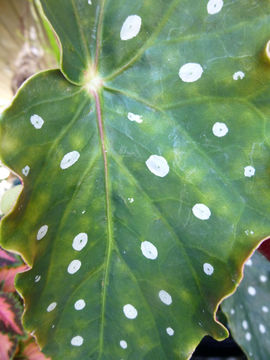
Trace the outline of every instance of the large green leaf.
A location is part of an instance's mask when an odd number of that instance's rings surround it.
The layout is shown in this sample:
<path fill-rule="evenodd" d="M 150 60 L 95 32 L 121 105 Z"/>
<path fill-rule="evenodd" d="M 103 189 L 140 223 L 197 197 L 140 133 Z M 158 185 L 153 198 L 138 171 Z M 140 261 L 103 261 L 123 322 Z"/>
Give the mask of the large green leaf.
<path fill-rule="evenodd" d="M 241 265 L 260 240 L 270 234 L 269 147 L 269 92 L 270 69 L 264 49 L 269 35 L 270 3 L 266 0 L 224 2 L 220 0 L 194 2 L 186 1 L 131 1 L 43 0 L 42 4 L 62 43 L 62 73 L 58 70 L 40 73 L 25 84 L 1 120 L 1 153 L 3 161 L 23 178 L 25 187 L 16 209 L 3 220 L 1 230 L 1 245 L 20 252 L 33 269 L 19 276 L 17 286 L 26 302 L 24 325 L 35 334 L 44 352 L 54 359 L 145 359 L 188 359 L 203 335 L 208 334 L 222 340 L 228 333 L 213 317 L 219 302 L 234 289 L 241 277 Z"/>
<path fill-rule="evenodd" d="M 256 252 L 247 262 L 244 274 L 244 279 L 234 295 L 223 302 L 222 309 L 228 317 L 229 325 L 232 332 L 233 336 L 237 342 L 243 349 L 247 355 L 248 359 L 265 360 L 269 359 L 270 355 L 270 341 L 269 337 L 270 329 L 270 315 L 269 311 L 270 286 L 269 282 L 270 268 L 270 263 L 263 256 Z"/>

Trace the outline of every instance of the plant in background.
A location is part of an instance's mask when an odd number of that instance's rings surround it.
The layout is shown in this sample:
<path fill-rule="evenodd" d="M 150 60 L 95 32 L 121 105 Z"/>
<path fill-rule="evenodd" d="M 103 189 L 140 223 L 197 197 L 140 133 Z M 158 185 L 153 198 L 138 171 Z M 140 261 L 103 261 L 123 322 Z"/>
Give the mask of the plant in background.
<path fill-rule="evenodd" d="M 234 291 L 241 279 L 243 264 L 259 243 L 270 234 L 269 211 L 270 194 L 269 187 L 269 89 L 270 71 L 268 42 L 269 36 L 270 5 L 268 1 L 234 1 L 210 0 L 193 3 L 185 0 L 154 1 L 70 0 L 41 0 L 43 10 L 57 33 L 62 46 L 61 69 L 41 72 L 26 82 L 0 120 L 1 160 L 24 180 L 24 188 L 13 211 L 1 221 L 1 243 L 5 248 L 19 252 L 32 269 L 18 276 L 16 287 L 25 300 L 24 327 L 34 333 L 44 353 L 56 360 L 65 359 L 188 359 L 203 336 L 208 334 L 220 341 L 228 335 L 226 328 L 215 319 L 216 310 L 223 299 Z M 256 309 L 262 316 L 257 327 L 251 328 L 251 323 L 228 302 L 226 313 L 234 311 L 243 322 L 244 348 L 250 358 L 263 360 L 269 357 L 270 349 L 266 339 L 263 354 L 250 350 L 257 331 L 264 335 L 267 330 L 266 302 Z M 255 284 L 248 284 L 245 298 L 255 300 L 257 292 Z"/>
<path fill-rule="evenodd" d="M 56 66 L 59 55 L 59 51 L 55 37 L 40 9 L 40 5 L 38 0 L 0 0 L 0 45 L 1 49 L 0 56 L 0 65 L 1 69 L 0 78 L 0 111 L 11 102 L 12 96 L 26 79 L 38 71 Z"/>
<path fill-rule="evenodd" d="M 1 267 L 0 274 L 0 281 L 1 285 L 0 292 L 0 359 L 7 360 L 12 358 L 16 350 L 19 341 L 25 335 L 21 323 L 22 306 L 15 292 L 14 281 L 15 274 L 21 271 L 25 270 L 25 266 L 21 264 L 20 260 L 13 255 L 7 253 L 0 249 L 0 263 Z"/>
<path fill-rule="evenodd" d="M 242 282 L 234 295 L 224 301 L 222 308 L 228 319 L 230 328 L 234 338 L 243 349 L 250 359 L 269 359 L 270 349 L 269 335 L 270 331 L 269 315 L 270 303 L 269 299 L 270 291 L 269 277 L 270 273 L 270 263 L 261 255 L 256 252 L 246 263 L 245 275 Z"/>

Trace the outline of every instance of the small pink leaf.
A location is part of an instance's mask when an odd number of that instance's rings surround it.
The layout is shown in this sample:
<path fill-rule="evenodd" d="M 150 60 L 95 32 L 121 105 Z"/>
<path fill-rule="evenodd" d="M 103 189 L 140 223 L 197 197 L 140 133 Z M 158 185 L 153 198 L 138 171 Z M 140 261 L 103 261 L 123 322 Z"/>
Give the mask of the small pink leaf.
<path fill-rule="evenodd" d="M 4 332 L 9 332 L 11 331 L 17 333 L 15 334 L 23 335 L 23 331 L 20 319 L 21 317 L 21 310 L 19 304 L 16 299 L 12 294 L 7 294 L 2 292 L 1 294 L 0 292 L 0 330 Z"/>
<path fill-rule="evenodd" d="M 16 347 L 16 342 L 15 340 L 11 340 L 8 335 L 0 333 L 0 359 L 3 360 L 10 360 L 12 355 L 13 354 Z"/>
<path fill-rule="evenodd" d="M 23 354 L 27 359 L 28 360 L 50 360 L 50 358 L 47 358 L 40 350 L 37 344 L 33 341 L 34 342 L 29 343 L 25 348 L 23 352 Z"/>
<path fill-rule="evenodd" d="M 5 292 L 14 292 L 16 291 L 14 283 L 15 278 L 16 274 L 21 273 L 25 271 L 30 268 L 26 265 L 21 265 L 21 266 L 14 268 L 4 268 L 0 270 L 0 284 L 2 281 L 4 282 L 2 290 Z"/>
<path fill-rule="evenodd" d="M 8 265 L 12 265 L 16 263 L 17 261 L 16 257 L 12 254 L 7 252 L 0 248 L 0 267 L 6 266 Z"/>

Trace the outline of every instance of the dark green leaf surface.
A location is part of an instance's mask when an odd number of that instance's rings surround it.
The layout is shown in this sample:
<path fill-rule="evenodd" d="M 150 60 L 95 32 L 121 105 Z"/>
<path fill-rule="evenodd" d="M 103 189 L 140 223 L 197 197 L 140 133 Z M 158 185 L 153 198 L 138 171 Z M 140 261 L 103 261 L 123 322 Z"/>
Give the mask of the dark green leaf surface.
<path fill-rule="evenodd" d="M 270 330 L 270 315 L 269 311 L 270 305 L 269 301 L 270 295 L 270 263 L 260 254 L 256 252 L 247 262 L 245 267 L 244 278 L 234 295 L 224 301 L 222 305 L 222 309 L 225 313 L 228 319 L 228 323 L 234 338 L 243 349 L 249 359 L 262 360 L 268 360 L 270 357 L 270 340 L 269 336 Z"/>
<path fill-rule="evenodd" d="M 216 307 L 223 297 L 232 291 L 240 278 L 242 263 L 259 241 L 270 233 L 269 214 L 269 93 L 270 67 L 263 52 L 269 36 L 270 5 L 268 1 L 240 1 L 228 3 L 217 0 L 194 3 L 187 1 L 113 1 L 61 0 L 57 1 L 43 0 L 44 9 L 62 41 L 62 71 L 43 72 L 27 82 L 1 120 L 1 154 L 4 162 L 22 176 L 25 186 L 17 207 L 3 222 L 1 230 L 1 245 L 21 252 L 33 269 L 19 276 L 17 286 L 26 301 L 25 326 L 36 335 L 45 353 L 55 359 L 79 359 L 107 360 L 116 359 L 143 360 L 188 359 L 205 333 L 222 340 L 227 332 L 213 317 Z"/>

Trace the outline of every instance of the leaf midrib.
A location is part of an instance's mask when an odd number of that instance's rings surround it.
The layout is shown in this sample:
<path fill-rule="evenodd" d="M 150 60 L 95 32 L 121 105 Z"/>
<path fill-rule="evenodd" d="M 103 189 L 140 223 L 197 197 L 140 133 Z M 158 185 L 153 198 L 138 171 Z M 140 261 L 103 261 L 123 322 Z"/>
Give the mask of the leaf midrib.
<path fill-rule="evenodd" d="M 92 94 L 94 97 L 96 105 L 97 125 L 98 126 L 101 145 L 101 149 L 103 158 L 104 166 L 104 175 L 105 197 L 106 207 L 107 241 L 107 247 L 105 257 L 105 261 L 104 278 L 102 286 L 102 294 L 101 298 L 102 303 L 101 314 L 100 334 L 99 341 L 99 355 L 98 360 L 101 359 L 103 350 L 104 340 L 104 336 L 105 316 L 106 306 L 107 290 L 109 279 L 109 271 L 112 251 L 113 239 L 113 235 L 112 214 L 111 209 L 110 188 L 110 184 L 108 170 L 108 163 L 103 124 L 101 107 L 100 96 L 98 92 L 93 90 Z"/>

